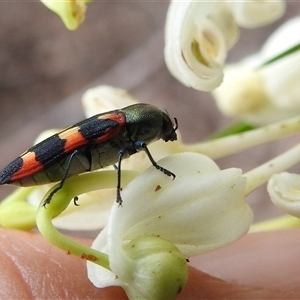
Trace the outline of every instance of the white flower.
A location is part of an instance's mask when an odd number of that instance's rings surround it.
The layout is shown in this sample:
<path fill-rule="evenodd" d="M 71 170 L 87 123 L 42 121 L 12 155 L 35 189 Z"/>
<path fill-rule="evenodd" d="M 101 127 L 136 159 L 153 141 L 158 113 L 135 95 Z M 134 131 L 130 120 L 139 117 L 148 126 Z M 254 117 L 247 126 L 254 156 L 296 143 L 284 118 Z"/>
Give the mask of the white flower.
<path fill-rule="evenodd" d="M 172 1 L 169 7 L 166 24 L 165 33 L 165 60 L 168 68 L 172 75 L 184 84 L 195 89 L 206 91 L 212 90 L 219 86 L 223 79 L 223 65 L 227 56 L 227 52 L 237 40 L 238 34 L 238 29 L 237 25 L 252 27 L 264 25 L 277 19 L 282 15 L 285 6 L 283 1 L 277 2 L 234 2 L 234 3 L 218 1 L 199 1 L 195 2 L 189 1 Z"/>
<path fill-rule="evenodd" d="M 113 206 L 108 224 L 93 243 L 93 248 L 108 254 L 109 258 L 111 271 L 106 270 L 88 261 L 88 275 L 90 279 L 96 286 L 101 287 L 112 285 L 119 285 L 127 289 L 138 289 L 139 293 L 143 294 L 143 286 L 136 287 L 129 278 L 135 277 L 134 272 L 137 268 L 135 264 L 139 264 L 137 269 L 142 270 L 158 262 L 145 259 L 145 266 L 130 258 L 130 251 L 127 246 L 130 242 L 143 237 L 158 237 L 173 244 L 187 257 L 209 251 L 225 245 L 237 239 L 247 232 L 252 221 L 253 216 L 250 208 L 244 200 L 246 181 L 242 174 L 240 169 L 233 169 L 220 170 L 214 162 L 204 155 L 193 153 L 179 153 L 163 159 L 158 163 L 176 174 L 175 181 L 151 167 L 126 186 L 122 193 L 123 201 L 123 207 Z M 160 270 L 168 274 L 172 273 L 169 266 L 167 270 Z M 143 283 L 147 289 L 147 280 Z M 145 255 L 152 255 L 145 250 Z"/>
<path fill-rule="evenodd" d="M 259 65 L 300 43 L 300 36 L 294 33 L 300 31 L 300 18 L 298 17 L 287 22 L 271 35 L 259 53 L 242 61 L 238 64 L 228 66 L 225 70 L 225 75 L 223 84 L 217 89 L 213 93 L 219 108 L 223 113 L 229 116 L 238 118 L 255 125 L 264 125 L 298 115 L 300 112 L 300 88 L 298 83 L 300 79 L 300 60 L 300 52 L 298 51 L 261 68 L 258 68 Z"/>
<path fill-rule="evenodd" d="M 283 173 L 273 175 L 269 181 L 267 189 L 271 199 L 274 204 L 279 208 L 289 214 L 296 217 L 300 217 L 300 174 L 294 174 L 285 172 L 281 172 Z"/>
<path fill-rule="evenodd" d="M 82 103 L 85 115 L 88 118 L 97 114 L 102 113 L 113 110 L 128 106 L 134 104 L 141 102 L 129 94 L 126 90 L 105 85 L 100 85 L 89 89 L 83 94 L 82 99 Z"/>
<path fill-rule="evenodd" d="M 171 1 L 167 17 L 165 38 L 166 42 L 165 49 L 165 60 L 171 74 L 184 84 L 200 90 L 210 90 L 219 85 L 222 81 L 222 69 L 220 64 L 224 63 L 225 44 L 222 36 L 213 25 L 213 23 L 206 19 L 207 14 L 217 5 L 213 2 L 202 3 L 180 2 Z"/>

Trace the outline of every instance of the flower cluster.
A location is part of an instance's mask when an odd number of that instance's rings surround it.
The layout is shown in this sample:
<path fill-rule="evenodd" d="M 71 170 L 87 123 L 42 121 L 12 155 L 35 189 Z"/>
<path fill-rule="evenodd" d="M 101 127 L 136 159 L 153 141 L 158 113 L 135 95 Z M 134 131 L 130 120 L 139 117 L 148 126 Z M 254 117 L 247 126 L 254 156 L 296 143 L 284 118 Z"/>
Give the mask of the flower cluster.
<path fill-rule="evenodd" d="M 122 191 L 123 207 L 113 206 L 107 213 L 107 224 L 93 243 L 93 249 L 88 250 L 79 246 L 72 250 L 68 241 L 61 241 L 58 237 L 53 240 L 53 228 L 49 229 L 46 220 L 51 220 L 48 214 L 57 215 L 67 207 L 67 203 L 75 196 L 84 193 L 80 198 L 80 204 L 86 201 L 86 192 L 93 193 L 94 203 L 102 203 L 101 197 L 107 200 L 106 190 L 90 192 L 94 190 L 114 186 L 116 178 L 111 177 L 111 171 L 101 170 L 93 174 L 82 175 L 69 182 L 72 187 L 72 192 L 66 187 L 55 195 L 46 211 L 42 206 L 38 211 L 38 226 L 42 234 L 60 247 L 78 255 L 85 253 L 85 257 L 97 257 L 93 262 L 88 262 L 88 277 L 98 288 L 114 285 L 123 287 L 129 297 L 155 299 L 161 297 L 173 299 L 186 283 L 187 277 L 185 258 L 219 248 L 237 239 L 247 232 L 252 224 L 253 212 L 244 199 L 247 195 L 270 179 L 272 175 L 285 170 L 300 160 L 300 146 L 296 147 L 276 158 L 244 174 L 242 170 L 233 168 L 221 170 L 211 158 L 219 157 L 292 134 L 300 130 L 299 116 L 288 121 L 284 121 L 241 134 L 201 143 L 185 144 L 180 141 L 172 143 L 155 143 L 151 150 L 158 157 L 167 157 L 157 162 L 176 174 L 176 179 L 172 180 L 164 174 L 152 167 L 131 180 L 124 169 L 125 183 L 131 181 Z M 112 102 L 116 95 L 122 95 L 126 104 L 131 97 L 124 91 L 104 86 L 89 90 L 84 97 L 84 107 L 95 107 L 101 103 L 107 108 L 104 98 Z M 144 170 L 144 161 L 140 159 L 139 166 L 135 165 L 134 170 Z M 81 211 L 85 217 L 85 229 L 90 217 L 87 211 Z M 52 212 L 52 205 L 62 207 L 58 211 Z M 130 165 L 132 160 L 128 160 L 127 170 L 131 169 Z M 90 210 L 91 216 L 96 212 Z M 106 255 L 104 261 L 101 255 Z"/>
<path fill-rule="evenodd" d="M 221 84 L 223 79 L 223 66 L 227 56 L 227 52 L 234 44 L 237 41 L 239 32 L 238 26 L 249 28 L 259 27 L 272 22 L 279 18 L 283 14 L 286 4 L 282 1 L 244 1 L 236 2 L 214 1 L 198 1 L 194 2 L 186 1 L 172 1 L 170 5 L 167 17 L 165 37 L 166 42 L 165 51 L 165 60 L 169 70 L 173 76 L 177 78 L 181 83 L 198 90 L 209 91 L 213 90 Z"/>
<path fill-rule="evenodd" d="M 165 283 L 161 281 L 161 276 L 175 276 L 171 294 L 178 290 L 177 280 L 179 269 L 184 270 L 185 264 L 179 261 L 179 265 L 173 262 L 178 260 L 178 251 L 187 257 L 206 252 L 224 245 L 238 238 L 247 232 L 252 222 L 252 211 L 244 200 L 245 194 L 246 179 L 240 169 L 234 169 L 220 170 L 216 164 L 206 156 L 194 153 L 179 153 L 160 160 L 159 164 L 172 170 L 176 175 L 176 180 L 171 180 L 152 167 L 133 180 L 123 191 L 124 205 L 122 209 L 115 205 L 112 209 L 109 221 L 107 225 L 94 242 L 93 247 L 109 255 L 111 270 L 107 270 L 92 263 L 88 263 L 88 274 L 91 281 L 98 287 L 104 287 L 108 285 L 121 285 L 129 295 L 136 294 L 143 298 L 156 299 L 158 290 L 161 298 L 170 299 L 170 295 L 165 295 Z M 139 247 L 139 258 L 136 259 L 136 247 Z M 148 239 L 152 239 L 151 244 L 156 250 L 150 247 Z M 139 244 L 131 249 L 134 241 Z M 173 271 L 167 272 L 171 264 Z M 175 249 L 170 250 L 173 246 L 167 245 L 175 245 Z M 150 276 L 153 273 L 162 275 Z M 152 276 L 151 285 L 148 281 Z"/>
<path fill-rule="evenodd" d="M 225 114 L 248 121 L 257 126 L 267 125 L 242 134 L 234 134 L 220 138 L 192 144 L 183 143 L 178 132 L 178 141 L 171 143 L 159 141 L 148 147 L 156 162 L 176 175 L 174 181 L 153 166 L 149 167 L 149 159 L 144 152 L 137 153 L 135 158 L 126 160 L 122 164 L 122 207 L 115 203 L 116 171 L 111 167 L 68 179 L 61 190 L 54 194 L 46 210 L 40 201 L 45 193 L 44 200 L 57 185 L 46 192 L 47 187 L 20 189 L 0 204 L 0 221 L 2 226 L 26 229 L 37 226 L 42 234 L 55 245 L 87 260 L 88 276 L 95 286 L 101 288 L 113 285 L 123 287 L 130 299 L 174 299 L 185 286 L 188 278 L 187 258 L 219 248 L 238 239 L 249 230 L 253 220 L 253 213 L 246 201 L 246 196 L 268 181 L 268 191 L 274 204 L 299 219 L 300 213 L 299 199 L 300 192 L 299 175 L 286 173 L 286 169 L 300 162 L 300 145 L 295 146 L 282 154 L 245 173 L 239 168 L 220 169 L 213 159 L 221 157 L 300 132 L 298 70 L 299 53 L 291 49 L 300 42 L 293 30 L 300 27 L 299 18 L 291 21 L 272 35 L 257 55 L 233 66 L 224 66 L 228 50 L 233 46 L 239 36 L 239 26 L 252 28 L 265 25 L 277 19 L 283 14 L 285 6 L 284 1 L 252 1 L 248 2 L 202 1 L 172 1 L 169 8 L 166 25 L 165 60 L 170 71 L 181 83 L 199 90 L 212 91 L 220 108 Z M 83 96 L 83 106 L 87 117 L 139 102 L 125 91 L 107 86 L 102 86 L 88 90 Z M 67 1 L 63 4 L 56 1 L 42 1 L 61 16 L 68 28 L 75 29 L 83 20 L 87 1 Z M 61 235 L 52 224 L 52 218 L 56 227 L 78 230 L 102 229 L 91 248 L 77 243 Z M 280 222 L 298 227 L 299 220 L 287 218 Z M 80 203 L 79 208 L 67 205 L 78 194 Z M 26 213 L 28 217 L 25 221 L 11 216 Z M 262 223 L 250 230 L 259 230 Z M 225 80 L 221 86 L 224 70 Z"/>

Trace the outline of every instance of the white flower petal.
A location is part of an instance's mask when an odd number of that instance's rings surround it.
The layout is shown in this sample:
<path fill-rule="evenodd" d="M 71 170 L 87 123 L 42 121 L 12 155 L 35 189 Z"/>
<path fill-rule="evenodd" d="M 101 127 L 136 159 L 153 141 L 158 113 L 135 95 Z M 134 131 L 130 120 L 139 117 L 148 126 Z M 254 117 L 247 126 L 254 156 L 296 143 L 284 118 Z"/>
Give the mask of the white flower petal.
<path fill-rule="evenodd" d="M 109 286 L 120 286 L 123 284 L 122 283 L 118 277 L 112 272 L 106 269 L 101 267 L 93 262 L 87 261 L 87 271 L 89 280 L 97 287 L 99 288 L 103 288 Z M 107 227 L 105 227 L 93 242 L 92 247 L 102 252 L 107 254 L 108 253 L 107 236 Z"/>
<path fill-rule="evenodd" d="M 300 218 L 300 175 L 284 172 L 282 173 L 273 175 L 268 183 L 267 189 L 272 201 L 277 207 L 290 214 L 296 217 Z"/>
<path fill-rule="evenodd" d="M 285 10 L 285 1 L 261 0 L 256 1 L 242 1 L 226 2 L 231 8 L 237 23 L 240 26 L 248 28 L 253 28 L 263 26 L 273 22 L 280 18 L 283 14 Z"/>
<path fill-rule="evenodd" d="M 35 145 L 46 139 L 55 134 L 59 132 L 60 131 L 62 130 L 60 129 L 49 129 L 47 130 L 46 130 L 39 134 L 37 138 L 35 139 L 34 144 Z"/>
<path fill-rule="evenodd" d="M 267 40 L 264 44 L 260 52 L 261 62 L 266 61 L 276 56 L 294 46 L 300 43 L 300 35 L 294 33 L 299 32 L 300 28 L 300 17 L 298 16 L 291 19 L 286 22 L 277 29 L 269 36 Z"/>
<path fill-rule="evenodd" d="M 90 117 L 96 114 L 102 113 L 113 110 L 118 109 L 134 104 L 138 103 L 139 101 L 129 94 L 126 90 L 115 88 L 111 86 L 102 85 L 89 89 L 83 94 L 82 98 L 82 102 L 86 117 Z"/>
<path fill-rule="evenodd" d="M 282 110 L 288 110 L 295 115 L 300 113 L 300 89 L 299 85 L 300 75 L 300 69 L 294 66 L 300 65 L 300 53 L 297 51 L 261 69 L 260 74 L 263 78 L 263 84 L 272 104 Z M 300 16 L 287 22 L 274 32 L 269 38 L 260 52 L 261 61 L 266 61 L 300 43 L 300 35 L 294 33 L 300 31 Z"/>
<path fill-rule="evenodd" d="M 210 20 L 205 17 L 215 8 L 218 3 L 212 2 L 178 2 L 172 1 L 169 7 L 166 24 L 165 35 L 165 60 L 171 74 L 184 84 L 200 90 L 208 91 L 214 89 L 222 82 L 223 74 L 221 65 L 226 57 L 226 44 L 225 39 L 217 26 Z"/>
<path fill-rule="evenodd" d="M 291 116 L 299 114 L 300 110 L 300 88 L 299 84 L 300 76 L 300 69 L 294 66 L 300 65 L 300 53 L 298 52 L 293 54 L 267 66 L 260 70 L 261 75 L 266 94 L 268 95 L 271 102 L 275 107 L 284 111 L 286 110 L 290 112 Z"/>
<path fill-rule="evenodd" d="M 55 227 L 66 230 L 86 231 L 93 230 L 102 229 L 107 223 L 111 207 L 116 199 L 116 188 L 111 189 L 106 189 L 90 192 L 79 196 L 78 202 L 79 206 L 76 206 L 71 203 L 59 216 L 52 220 Z M 27 198 L 28 203 L 36 207 L 39 205 L 41 200 L 53 185 L 54 184 L 38 186 Z"/>
<path fill-rule="evenodd" d="M 220 111 L 226 115 L 233 117 L 238 117 L 243 118 L 243 115 L 249 113 L 254 113 L 263 108 L 268 100 L 261 83 L 261 79 L 253 69 L 242 65 L 232 65 L 226 67 L 224 80 L 220 87 L 213 91 L 213 95 Z"/>
<path fill-rule="evenodd" d="M 54 227 L 70 230 L 81 231 L 97 230 L 104 228 L 108 221 L 110 210 L 116 199 L 116 189 L 114 188 L 112 189 L 105 189 L 87 193 L 83 195 L 79 195 L 79 199 L 77 202 L 79 206 L 72 205 L 72 203 L 68 206 L 66 210 L 58 217 L 53 220 Z"/>
<path fill-rule="evenodd" d="M 245 205 L 241 205 L 236 209 L 237 202 L 243 199 L 243 195 L 245 179 L 241 177 L 241 170 L 233 169 L 229 169 L 220 172 L 217 179 L 215 174 L 204 174 L 198 177 L 199 181 L 205 177 L 205 182 L 200 187 L 196 186 L 187 193 L 185 193 L 186 199 L 181 197 L 181 191 L 186 188 L 186 184 L 178 185 L 174 190 L 175 196 L 170 198 L 169 204 L 171 209 L 156 213 L 134 225 L 125 236 L 128 240 L 142 232 L 149 235 L 153 233 L 167 239 L 178 247 L 186 256 L 190 256 L 206 252 L 222 246 L 236 239 L 236 235 L 241 236 L 246 233 L 249 228 L 249 219 L 245 219 L 245 214 L 249 217 L 252 223 L 252 214 L 247 214 L 249 208 Z M 193 197 L 189 197 L 189 194 L 196 194 L 199 199 L 197 204 Z M 195 178 L 190 178 L 191 185 L 196 184 L 192 182 Z M 201 232 L 194 229 L 197 227 L 201 228 Z M 224 211 L 224 203 L 226 203 L 227 209 Z M 182 221 L 182 216 L 188 216 Z M 241 225 L 246 220 L 246 226 Z M 197 188 L 197 193 L 194 192 Z M 238 212 L 239 208 L 242 211 Z M 211 220 L 218 220 L 217 222 Z"/>
<path fill-rule="evenodd" d="M 239 33 L 239 29 L 236 23 L 233 15 L 231 11 L 226 4 L 227 3 L 220 3 L 210 14 L 210 18 L 218 27 L 222 33 L 227 49 L 229 49 L 234 45 L 238 38 Z"/>
<path fill-rule="evenodd" d="M 161 174 L 157 174 L 155 169 L 149 170 L 135 180 L 133 184 L 124 190 L 124 200 L 129 192 L 131 198 L 124 205 L 123 210 L 131 210 L 130 221 L 124 217 L 120 225 L 123 232 L 123 240 L 129 240 L 143 234 L 159 236 L 172 242 L 187 256 L 202 253 L 230 242 L 247 231 L 252 221 L 252 214 L 251 210 L 244 201 L 244 191 L 246 179 L 241 176 L 241 169 L 231 169 L 220 171 L 213 161 L 202 155 L 188 153 L 190 154 L 179 154 L 164 159 L 159 163 L 170 170 L 174 171 L 177 177 L 173 182 Z M 120 211 L 115 211 L 116 218 L 121 218 Z M 155 193 L 154 188 L 159 185 L 162 188 Z M 138 196 L 132 196 L 135 189 Z M 124 215 L 129 217 L 129 212 Z M 139 199 L 142 194 L 143 199 Z M 151 185 L 147 184 L 146 179 Z"/>

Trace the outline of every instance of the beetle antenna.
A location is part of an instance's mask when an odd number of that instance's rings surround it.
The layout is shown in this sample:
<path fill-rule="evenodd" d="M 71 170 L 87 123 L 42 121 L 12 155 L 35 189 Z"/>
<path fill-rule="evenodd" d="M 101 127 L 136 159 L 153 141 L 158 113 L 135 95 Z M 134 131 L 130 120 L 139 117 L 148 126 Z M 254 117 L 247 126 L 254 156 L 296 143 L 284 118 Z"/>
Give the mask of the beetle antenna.
<path fill-rule="evenodd" d="M 174 131 L 175 132 L 178 128 L 178 123 L 177 118 L 174 117 L 175 124 Z"/>

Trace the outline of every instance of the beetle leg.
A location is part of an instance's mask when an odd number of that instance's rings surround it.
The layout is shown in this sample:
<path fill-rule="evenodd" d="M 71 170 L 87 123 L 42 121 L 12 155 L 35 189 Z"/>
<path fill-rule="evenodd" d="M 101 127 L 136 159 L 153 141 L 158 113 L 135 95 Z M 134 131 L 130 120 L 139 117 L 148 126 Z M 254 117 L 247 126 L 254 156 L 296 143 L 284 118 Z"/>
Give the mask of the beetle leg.
<path fill-rule="evenodd" d="M 118 165 L 116 166 L 117 174 L 117 193 L 116 202 L 120 205 L 118 206 L 122 206 L 122 200 L 121 193 L 120 193 L 122 188 L 121 187 L 121 163 L 123 156 L 128 152 L 124 149 L 123 149 L 119 152 L 118 159 Z"/>
<path fill-rule="evenodd" d="M 44 206 L 46 209 L 46 205 L 50 203 L 53 196 L 53 195 L 63 187 L 64 183 L 67 178 L 69 170 L 70 170 L 71 164 L 75 156 L 79 154 L 79 152 L 78 150 L 74 150 L 71 154 L 68 161 L 64 174 L 61 181 L 60 182 L 59 186 L 52 191 L 45 200 L 43 204 L 43 208 Z M 73 201 L 76 203 L 77 200 Z"/>
<path fill-rule="evenodd" d="M 138 142 L 135 142 L 135 147 L 137 151 L 141 151 L 141 150 L 145 151 L 149 159 L 154 167 L 168 176 L 171 176 L 173 179 L 173 181 L 176 177 L 176 175 L 170 171 L 157 164 L 156 162 L 153 158 L 145 142 L 140 141 L 136 141 Z"/>

